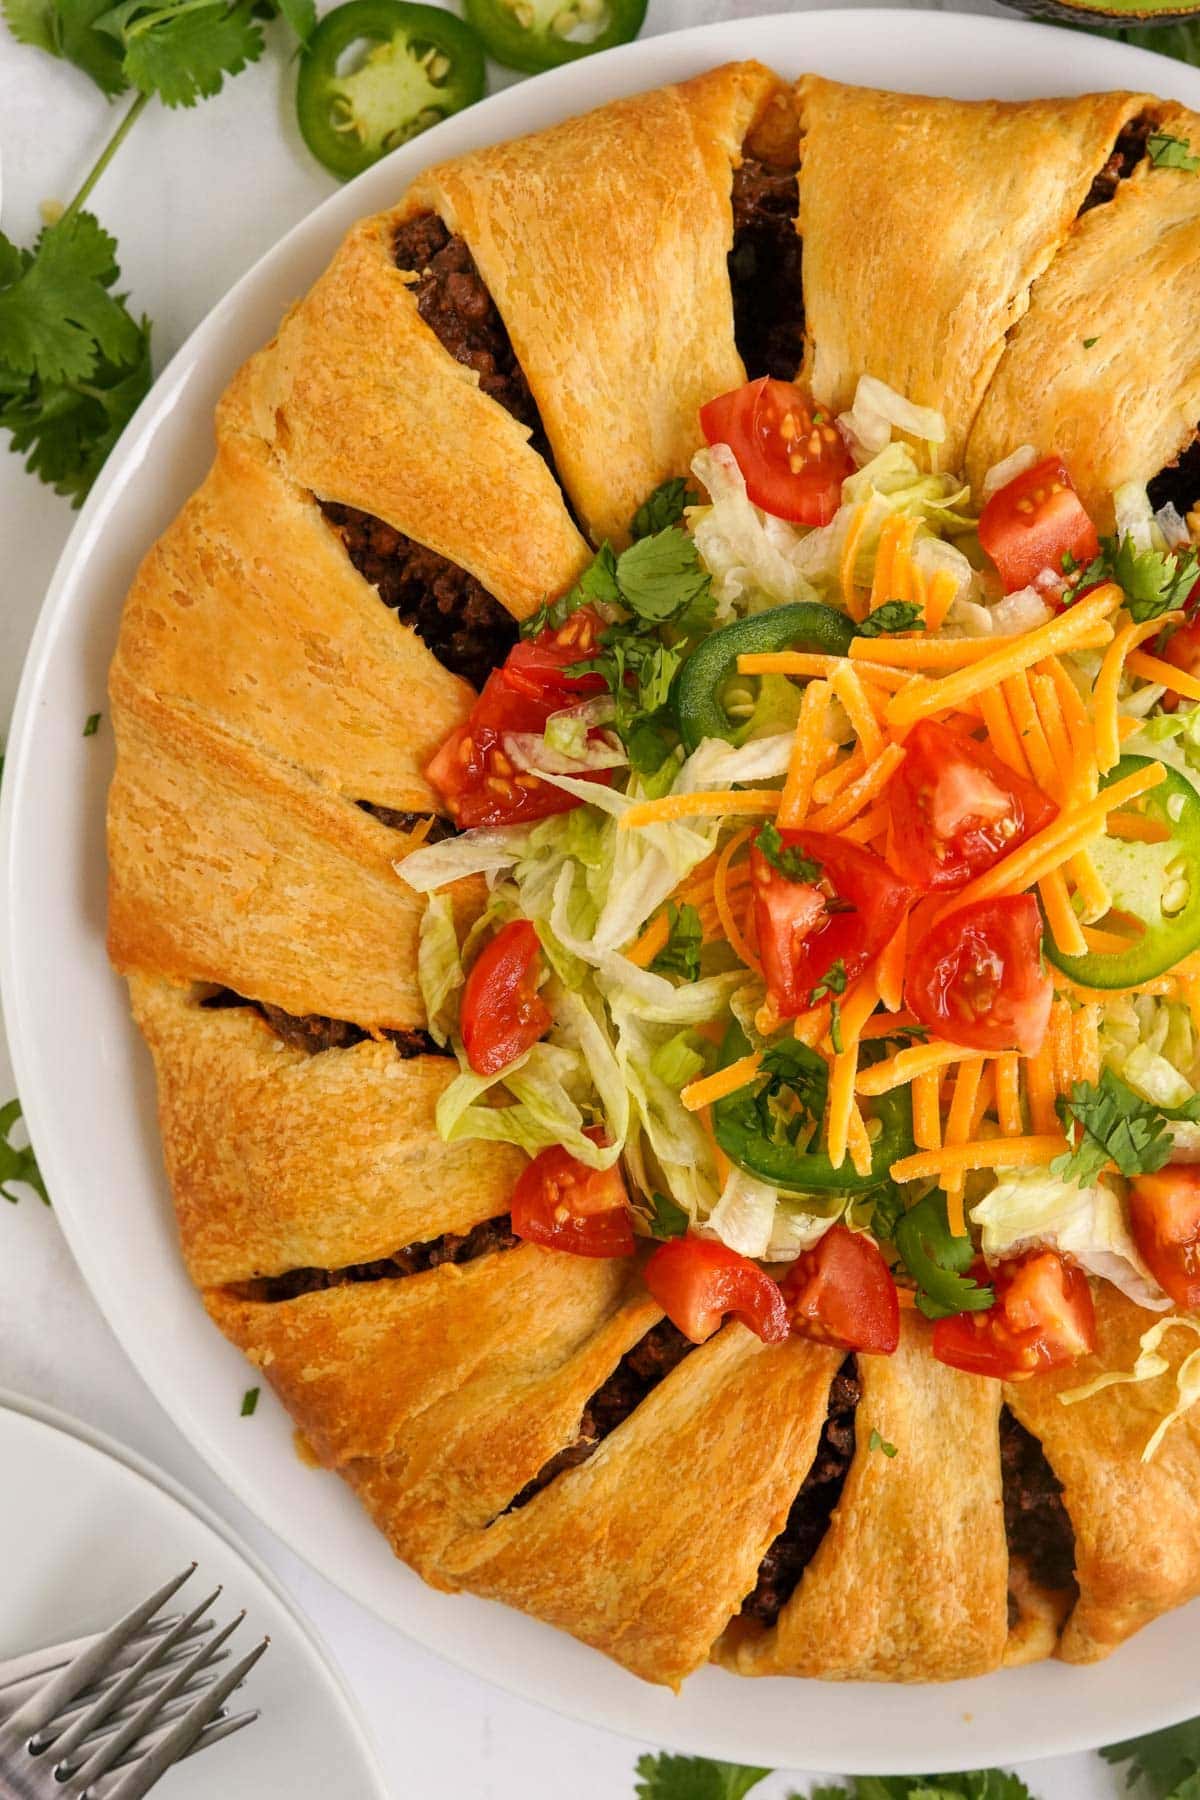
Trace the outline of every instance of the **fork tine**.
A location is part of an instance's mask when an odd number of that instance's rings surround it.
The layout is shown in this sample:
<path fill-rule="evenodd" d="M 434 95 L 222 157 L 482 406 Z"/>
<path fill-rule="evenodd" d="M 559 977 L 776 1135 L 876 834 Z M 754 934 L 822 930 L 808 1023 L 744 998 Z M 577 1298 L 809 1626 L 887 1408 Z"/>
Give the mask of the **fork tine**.
<path fill-rule="evenodd" d="M 18 1657 L 0 1660 L 0 1695 L 8 1694 L 16 1687 L 27 1685 L 32 1681 L 47 1679 L 93 1645 L 99 1634 L 90 1633 L 76 1639 L 46 1646 Z M 112 1667 L 123 1667 L 140 1652 L 146 1640 L 169 1630 L 178 1622 L 178 1614 L 149 1622 L 114 1658 Z"/>
<path fill-rule="evenodd" d="M 81 1768 L 70 1771 L 85 1787 L 109 1770 L 125 1749 L 153 1730 L 153 1722 L 163 1708 L 210 1659 L 244 1619 L 244 1611 L 222 1629 L 210 1643 L 204 1645 L 114 1733 L 103 1740 Z M 213 1693 L 224 1687 L 229 1678 L 228 1674 L 195 1703 L 205 1705 Z"/>
<path fill-rule="evenodd" d="M 166 1770 L 196 1746 L 205 1728 L 215 1717 L 227 1697 L 244 1679 L 268 1648 L 271 1639 L 265 1638 L 228 1671 L 209 1693 L 202 1696 L 121 1780 L 106 1792 L 104 1800 L 141 1800 Z M 226 1735 L 252 1720 L 255 1714 L 246 1714 L 239 1719 L 219 1722 L 227 1728 L 219 1734 Z M 82 1800 L 91 1800 L 87 1790 Z M 208 1741 L 216 1741 L 216 1733 Z"/>
<path fill-rule="evenodd" d="M 143 1680 L 105 1722 L 101 1729 L 93 1733 L 93 1737 L 107 1737 L 149 1698 L 159 1693 L 178 1665 L 177 1661 L 154 1671 L 149 1679 Z M 77 1706 L 59 1716 L 32 1741 L 39 1744 L 39 1748 L 51 1748 L 56 1742 L 55 1731 L 61 1736 L 65 1729 L 77 1719 L 84 1708 Z M 228 1660 L 229 1650 L 221 1650 L 211 1661 L 211 1666 L 207 1667 L 179 1692 L 186 1700 L 211 1685 L 216 1676 L 213 1671 L 214 1667 Z"/>
<path fill-rule="evenodd" d="M 261 1715 L 260 1709 L 255 1708 L 230 1717 L 219 1713 L 213 1721 L 206 1725 L 191 1747 L 175 1760 L 182 1762 L 198 1754 L 203 1750 L 237 1732 L 258 1719 Z M 145 1740 L 142 1744 L 127 1752 L 114 1765 L 112 1773 L 128 1767 L 142 1756 L 150 1753 L 160 1739 L 156 1736 Z"/>
<path fill-rule="evenodd" d="M 96 1680 L 107 1667 L 110 1657 L 130 1640 L 190 1578 L 197 1565 L 193 1562 L 184 1572 L 165 1583 L 147 1599 L 132 1609 L 34 1693 L 6 1723 L 8 1733 L 31 1736 L 49 1722 L 63 1706 Z"/>
<path fill-rule="evenodd" d="M 83 1740 L 94 1734 L 108 1717 L 120 1708 L 125 1699 L 137 1688 L 144 1678 L 158 1667 L 164 1657 L 186 1633 L 213 1605 L 222 1591 L 219 1586 L 185 1616 L 164 1636 L 153 1643 L 134 1664 L 106 1689 L 55 1739 L 45 1738 L 45 1749 L 53 1740 L 60 1763 L 71 1755 Z"/>

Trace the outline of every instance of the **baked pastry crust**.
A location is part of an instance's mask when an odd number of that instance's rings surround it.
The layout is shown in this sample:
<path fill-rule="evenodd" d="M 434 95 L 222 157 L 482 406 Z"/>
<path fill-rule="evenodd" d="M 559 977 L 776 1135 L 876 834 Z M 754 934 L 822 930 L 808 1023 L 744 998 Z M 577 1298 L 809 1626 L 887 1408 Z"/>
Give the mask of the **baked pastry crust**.
<path fill-rule="evenodd" d="M 941 466 L 959 468 L 969 427 L 1005 349 L 1006 335 L 1027 308 L 1030 286 L 1058 251 L 1123 125 L 1143 108 L 1145 96 L 1111 92 L 1062 101 L 972 102 L 906 96 L 848 87 L 808 74 L 797 84 L 803 137 L 800 212 L 809 353 L 805 362 L 815 399 L 839 412 L 850 405 L 859 376 L 870 372 L 916 403 L 940 410 L 948 425 Z"/>
<path fill-rule="evenodd" d="M 1112 490 L 1123 482 L 1146 483 L 1192 441 L 1200 416 L 1200 344 L 1195 327 L 1195 296 L 1200 257 L 1200 185 L 1191 172 L 1152 166 L 1144 159 L 1106 205 L 1095 207 L 1076 222 L 1059 256 L 1033 285 L 1028 313 L 1016 328 L 980 409 L 968 446 L 967 473 L 977 487 L 988 467 L 1025 442 L 1053 444 L 1064 457 L 1086 508 L 1107 531 L 1112 529 Z M 1200 144 L 1200 117 L 1183 109 L 1158 107 L 1158 130 Z"/>
<path fill-rule="evenodd" d="M 1063 1480 L 1078 1551 L 1079 1600 L 1071 1612 L 1007 1559 L 998 1440 L 999 1388 L 935 1363 L 914 1315 L 894 1359 L 861 1359 L 855 1457 L 824 1540 L 771 1628 L 738 1614 L 816 1456 L 840 1354 L 797 1338 L 771 1349 L 734 1324 L 672 1368 L 581 1464 L 524 1493 L 579 1438 L 591 1400 L 661 1320 L 632 1259 L 594 1262 L 523 1246 L 389 1280 L 362 1267 L 503 1214 L 522 1157 L 504 1145 L 442 1143 L 433 1112 L 456 1066 L 382 1037 L 425 1027 L 415 967 L 421 902 L 394 872 L 416 839 L 362 809 L 431 810 L 427 757 L 464 717 L 472 696 L 356 572 L 320 503 L 355 507 L 468 571 L 516 618 L 573 581 L 590 553 L 578 526 L 618 541 L 635 506 L 663 476 L 684 473 L 698 443 L 697 404 L 742 381 L 727 271 L 732 170 L 747 143 L 785 159 L 793 126 L 780 80 L 756 64 L 738 64 L 430 171 L 389 213 L 356 225 L 321 279 L 235 379 L 218 412 L 216 460 L 206 481 L 144 561 L 127 603 L 109 688 L 119 756 L 109 804 L 110 946 L 156 1063 L 162 1135 L 185 1255 L 211 1316 L 273 1383 L 319 1462 L 352 1484 L 398 1554 L 436 1585 L 495 1596 L 565 1628 L 649 1679 L 674 1685 L 711 1655 L 738 1673 L 947 1680 L 1050 1652 L 1087 1661 L 1200 1588 L 1190 1497 L 1200 1476 L 1200 1427 L 1177 1424 L 1149 1469 L 1139 1459 L 1163 1393 L 1122 1386 L 1069 1410 L 1057 1393 L 1089 1372 L 1031 1380 L 1006 1395 Z M 1147 263 L 1169 276 L 1156 392 L 1180 396 L 1169 431 L 1098 441 L 1092 482 L 1141 475 L 1133 451 L 1169 460 L 1200 413 L 1196 374 L 1181 341 L 1182 267 L 1198 253 L 1186 177 L 1135 175 L 1109 205 L 1075 216 L 1139 95 L 1009 105 L 917 100 L 805 78 L 797 89 L 805 133 L 799 197 L 812 377 L 819 399 L 842 406 L 867 370 L 948 415 L 947 465 L 970 436 L 973 467 L 1071 415 L 1120 420 L 1148 356 L 1104 271 Z M 431 207 L 467 242 L 528 377 L 570 506 L 529 434 L 437 340 L 393 254 L 396 225 Z M 279 1041 L 255 1004 L 361 1027 L 363 1040 L 313 1056 Z M 1115 307 L 1095 390 L 1071 398 L 1066 372 L 1082 306 Z M 1097 1368 L 1128 1368 L 1150 1316 L 1102 1288 Z M 272 1278 L 327 1270 L 332 1284 L 287 1296 Z M 481 883 L 453 890 L 460 924 L 478 913 Z"/>

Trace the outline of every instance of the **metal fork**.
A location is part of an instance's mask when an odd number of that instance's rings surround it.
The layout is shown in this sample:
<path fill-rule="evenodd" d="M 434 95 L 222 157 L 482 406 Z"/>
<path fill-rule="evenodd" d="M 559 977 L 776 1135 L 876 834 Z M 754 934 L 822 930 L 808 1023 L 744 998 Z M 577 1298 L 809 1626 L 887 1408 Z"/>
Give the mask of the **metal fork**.
<path fill-rule="evenodd" d="M 140 1800 L 173 1764 L 229 1736 L 259 1718 L 256 1710 L 228 1717 L 224 1703 L 269 1646 L 266 1638 L 224 1672 L 216 1670 L 230 1656 L 223 1646 L 245 1616 L 242 1612 L 216 1633 L 206 1616 L 222 1590 L 216 1589 L 189 1612 L 160 1619 L 156 1616 L 196 1570 L 194 1563 L 121 1618 L 109 1631 L 0 1664 L 0 1800 Z"/>

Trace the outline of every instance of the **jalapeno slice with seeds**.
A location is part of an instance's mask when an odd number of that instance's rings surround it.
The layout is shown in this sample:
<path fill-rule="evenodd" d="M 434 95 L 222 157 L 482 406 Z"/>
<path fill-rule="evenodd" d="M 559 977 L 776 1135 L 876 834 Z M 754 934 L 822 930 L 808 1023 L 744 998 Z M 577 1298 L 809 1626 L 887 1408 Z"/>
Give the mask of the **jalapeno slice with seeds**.
<path fill-rule="evenodd" d="M 469 25 L 440 8 L 397 0 L 350 0 L 324 16 L 300 56 L 296 103 L 300 130 L 311 152 L 336 176 L 346 181 L 412 137 L 482 97 L 486 86 L 483 47 Z"/>
<path fill-rule="evenodd" d="M 681 735 L 689 754 L 706 737 L 722 738 L 737 744 L 772 729 L 783 731 L 795 723 L 795 711 L 787 718 L 780 703 L 791 687 L 786 677 L 742 677 L 742 682 L 751 688 L 758 681 L 758 697 L 752 717 L 738 724 L 730 715 L 724 703 L 727 688 L 736 678 L 739 655 L 797 650 L 845 657 L 855 630 L 847 616 L 817 602 L 793 602 L 745 617 L 713 633 L 698 646 L 679 671 L 673 698 Z M 798 705 L 799 690 L 791 689 Z"/>
<path fill-rule="evenodd" d="M 479 34 L 492 58 L 506 67 L 529 73 L 539 72 L 633 40 L 643 24 L 648 0 L 463 0 L 466 18 Z"/>
<path fill-rule="evenodd" d="M 1116 917 L 1107 927 L 1109 936 L 1129 937 L 1128 951 L 1095 950 L 1077 957 L 1062 953 L 1047 923 L 1043 947 L 1050 962 L 1085 987 L 1109 989 L 1134 986 L 1165 973 L 1200 946 L 1200 794 L 1184 776 L 1168 766 L 1164 780 L 1140 799 L 1138 814 L 1151 828 L 1150 841 L 1104 835 L 1089 847 L 1099 873 L 1111 895 Z M 1151 758 L 1127 753 L 1102 780 L 1105 787 L 1147 765 Z"/>
<path fill-rule="evenodd" d="M 823 1217 L 841 1210 L 849 1194 L 866 1192 L 886 1184 L 892 1164 L 913 1150 L 911 1102 L 908 1088 L 896 1088 L 878 1097 L 872 1104 L 880 1127 L 873 1141 L 871 1167 L 867 1174 L 859 1176 L 848 1156 L 836 1169 L 825 1151 L 797 1147 L 787 1132 L 769 1128 L 756 1099 L 761 1082 L 753 1081 L 712 1105 L 712 1126 L 717 1143 L 728 1158 L 747 1173 L 786 1192 L 804 1196 L 804 1210 Z M 726 1067 L 748 1053 L 750 1046 L 737 1021 L 730 1024 L 721 1048 L 719 1067 Z"/>

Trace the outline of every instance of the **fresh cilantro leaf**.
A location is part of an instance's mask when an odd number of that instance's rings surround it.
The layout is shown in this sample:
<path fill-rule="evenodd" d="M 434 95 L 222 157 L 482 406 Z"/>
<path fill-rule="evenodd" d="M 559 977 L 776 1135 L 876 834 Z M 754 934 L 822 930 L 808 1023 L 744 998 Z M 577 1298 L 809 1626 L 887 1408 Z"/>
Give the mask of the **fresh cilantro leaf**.
<path fill-rule="evenodd" d="M 761 1082 L 757 1097 L 759 1103 L 776 1101 L 786 1093 L 813 1122 L 819 1124 L 824 1115 L 828 1082 L 828 1065 L 818 1053 L 796 1039 L 783 1039 L 764 1050 L 760 1063 Z"/>
<path fill-rule="evenodd" d="M 12 1099 L 0 1108 L 0 1194 L 11 1203 L 17 1203 L 19 1196 L 9 1191 L 7 1184 L 11 1182 L 24 1183 L 32 1187 L 46 1205 L 51 1204 L 32 1146 L 19 1148 L 11 1143 L 11 1132 L 21 1113 L 20 1100 Z"/>
<path fill-rule="evenodd" d="M 604 604 L 618 604 L 622 599 L 616 576 L 617 560 L 610 544 L 606 541 L 597 553 L 593 562 L 580 578 L 579 586 L 586 598 Z"/>
<path fill-rule="evenodd" d="M 1102 1748 L 1099 1754 L 1110 1764 L 1129 1763 L 1126 1778 L 1129 1788 L 1141 1783 L 1139 1791 L 1149 1800 L 1191 1800 L 1200 1789 L 1200 1718 L 1158 1732 Z"/>
<path fill-rule="evenodd" d="M 873 1428 L 870 1434 L 868 1446 L 870 1451 L 879 1451 L 889 1458 L 894 1458 L 897 1454 L 897 1446 L 884 1439 L 877 1430 Z"/>
<path fill-rule="evenodd" d="M 316 26 L 317 18 L 314 0 L 278 0 L 278 11 L 295 35 L 302 46 L 306 46 Z"/>
<path fill-rule="evenodd" d="M 1166 1128 L 1169 1115 L 1133 1092 L 1111 1069 L 1104 1069 L 1098 1086 L 1088 1082 L 1074 1082 L 1069 1099 L 1061 1095 L 1056 1104 L 1071 1149 L 1053 1160 L 1050 1171 L 1060 1180 L 1090 1187 L 1110 1159 L 1125 1177 L 1157 1171 L 1171 1158 L 1172 1140 Z M 1200 1110 L 1200 1098 L 1181 1110 L 1181 1117 Z"/>
<path fill-rule="evenodd" d="M 676 975 L 690 982 L 697 980 L 700 973 L 700 952 L 703 934 L 699 911 L 691 904 L 680 906 L 670 901 L 668 908 L 669 937 L 667 942 L 650 964 L 651 971 L 666 975 Z"/>
<path fill-rule="evenodd" d="M 668 1240 L 686 1235 L 690 1222 L 689 1214 L 670 1197 L 656 1191 L 650 1196 L 653 1212 L 649 1222 L 651 1235 L 657 1240 Z"/>
<path fill-rule="evenodd" d="M 122 50 L 109 38 L 95 29 L 95 20 L 108 9 L 110 0 L 4 0 L 4 15 L 16 39 L 73 64 L 89 76 L 109 99 L 128 89 L 129 83 L 122 66 Z"/>
<path fill-rule="evenodd" d="M 82 212 L 42 231 L 33 251 L 19 250 L 0 234 L 0 369 L 53 382 L 88 381 L 102 360 L 117 365 L 129 365 L 137 354 L 141 333 L 121 300 L 109 291 L 119 274 L 115 242 L 90 213 Z"/>
<path fill-rule="evenodd" d="M 844 1049 L 842 1030 L 841 1003 L 835 997 L 831 1002 L 830 1036 L 831 1046 L 836 1054 L 841 1055 Z"/>
<path fill-rule="evenodd" d="M 844 994 L 847 984 L 847 979 L 844 960 L 839 958 L 831 964 L 819 982 L 812 988 L 809 998 L 810 1006 L 815 1007 L 825 997 Z"/>
<path fill-rule="evenodd" d="M 147 95 L 156 95 L 166 106 L 193 106 L 198 99 L 212 97 L 220 91 L 225 75 L 235 75 L 262 55 L 264 43 L 261 27 L 253 16 L 253 0 L 211 0 L 211 4 L 198 4 L 195 0 L 122 0 L 95 20 L 95 30 L 108 34 L 121 47 L 124 72 L 131 84 Z"/>
<path fill-rule="evenodd" d="M 690 489 L 686 477 L 672 477 L 660 484 L 637 509 L 631 525 L 631 535 L 635 541 L 651 536 L 681 521 L 685 507 L 696 503 L 696 496 Z"/>
<path fill-rule="evenodd" d="M 851 1778 L 850 1785 L 834 1787 L 822 1786 L 811 1790 L 808 1800 L 1034 1800 L 1021 1779 L 1005 1770 L 989 1770 L 931 1776 L 867 1777 Z M 790 1800 L 801 1800 L 800 1796 L 793 1795 Z"/>
<path fill-rule="evenodd" d="M 638 1759 L 635 1792 L 639 1800 L 744 1800 L 744 1796 L 772 1772 L 768 1769 L 662 1753 L 657 1755 L 645 1754 Z"/>
<path fill-rule="evenodd" d="M 711 587 L 711 578 L 703 568 L 694 541 L 676 524 L 635 542 L 617 558 L 615 574 L 622 602 L 641 619 L 658 624 L 671 620 L 707 596 Z"/>
<path fill-rule="evenodd" d="M 134 358 L 126 365 L 103 360 L 87 380 L 58 382 L 18 376 L 0 367 L 0 425 L 11 433 L 13 451 L 26 456 L 26 468 L 78 505 L 86 495 L 125 426 L 152 383 L 148 322 L 143 319 Z"/>
<path fill-rule="evenodd" d="M 1200 169 L 1200 155 L 1192 154 L 1189 140 L 1179 138 L 1167 133 L 1155 132 L 1147 138 L 1146 149 L 1152 167 L 1177 169 L 1193 173 Z"/>
<path fill-rule="evenodd" d="M 1192 547 L 1178 552 L 1137 551 L 1131 535 L 1127 533 L 1122 539 L 1102 537 L 1100 553 L 1081 572 L 1077 561 L 1067 553 L 1063 558 L 1064 572 L 1078 575 L 1075 591 L 1083 591 L 1103 581 L 1112 580 L 1123 589 L 1130 617 L 1140 624 L 1182 605 L 1200 574 L 1200 557 Z"/>
<path fill-rule="evenodd" d="M 1092 336 L 1082 340 L 1082 348 L 1089 349 L 1094 347 L 1099 340 L 1098 336 Z"/>
<path fill-rule="evenodd" d="M 82 735 L 87 738 L 97 734 L 102 715 L 98 712 L 89 715 L 84 725 Z"/>
<path fill-rule="evenodd" d="M 754 843 L 766 861 L 790 882 L 801 883 L 815 883 L 821 878 L 822 864 L 808 857 L 796 846 L 785 846 L 775 822 L 768 819 L 757 831 Z"/>
<path fill-rule="evenodd" d="M 260 1394 L 260 1388 L 256 1386 L 244 1392 L 239 1416 L 246 1417 L 253 1416 L 256 1410 Z"/>
<path fill-rule="evenodd" d="M 944 1192 L 933 1190 L 895 1222 L 894 1241 L 902 1262 L 917 1285 L 917 1307 L 931 1320 L 965 1311 L 984 1311 L 994 1303 L 994 1291 L 989 1287 L 979 1285 L 968 1273 L 976 1256 L 970 1237 L 951 1234 Z"/>
<path fill-rule="evenodd" d="M 860 636 L 871 637 L 913 630 L 921 625 L 923 618 L 923 608 L 916 603 L 891 600 L 878 607 L 859 622 L 856 628 Z"/>

